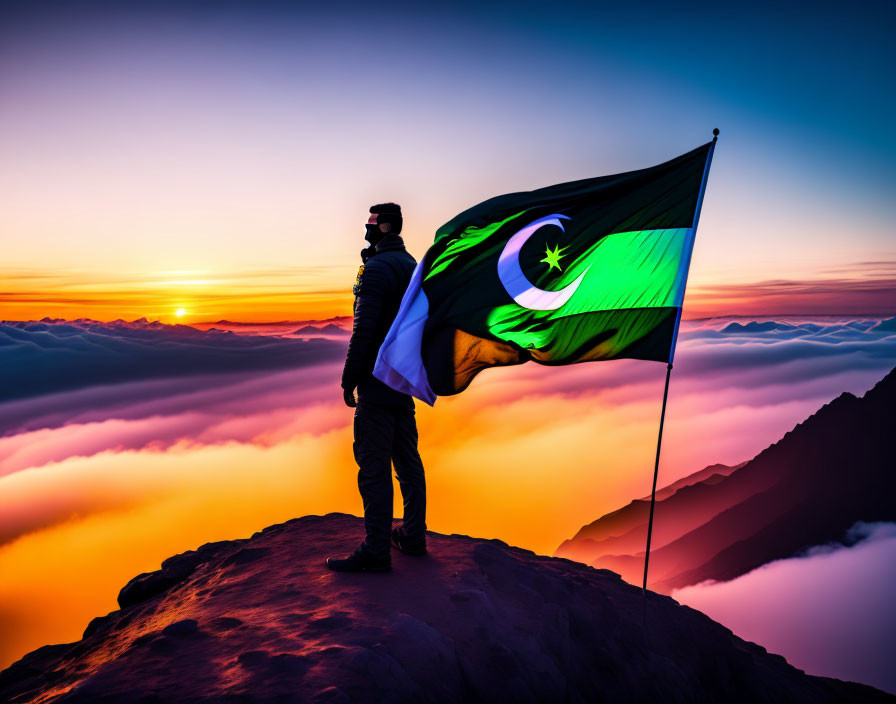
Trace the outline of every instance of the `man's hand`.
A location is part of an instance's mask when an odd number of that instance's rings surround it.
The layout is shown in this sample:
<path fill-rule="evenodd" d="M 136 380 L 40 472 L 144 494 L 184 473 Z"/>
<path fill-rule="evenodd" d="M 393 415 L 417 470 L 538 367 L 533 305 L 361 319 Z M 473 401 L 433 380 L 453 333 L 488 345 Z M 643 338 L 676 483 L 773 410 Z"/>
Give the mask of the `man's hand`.
<path fill-rule="evenodd" d="M 357 406 L 357 402 L 355 398 L 354 388 L 343 388 L 344 396 L 344 401 L 346 405 L 351 408 L 355 408 Z"/>

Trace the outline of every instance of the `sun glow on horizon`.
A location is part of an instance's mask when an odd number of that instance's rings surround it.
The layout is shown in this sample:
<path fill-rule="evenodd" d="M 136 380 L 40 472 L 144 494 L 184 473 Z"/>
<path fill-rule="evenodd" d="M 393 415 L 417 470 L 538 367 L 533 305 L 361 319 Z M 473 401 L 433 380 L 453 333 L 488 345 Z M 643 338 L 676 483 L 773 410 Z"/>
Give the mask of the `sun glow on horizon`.
<path fill-rule="evenodd" d="M 187 310 L 183 308 L 179 308 L 175 311 L 175 315 L 177 318 L 181 318 L 188 314 Z"/>

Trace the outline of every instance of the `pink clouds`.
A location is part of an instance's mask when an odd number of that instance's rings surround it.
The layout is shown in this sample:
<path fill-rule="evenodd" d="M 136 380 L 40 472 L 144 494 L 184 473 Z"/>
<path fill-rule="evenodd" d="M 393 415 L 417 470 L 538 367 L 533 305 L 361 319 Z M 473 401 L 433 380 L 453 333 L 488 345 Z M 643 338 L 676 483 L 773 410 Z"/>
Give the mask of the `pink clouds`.
<path fill-rule="evenodd" d="M 700 610 L 729 627 L 742 638 L 760 643 L 772 651 L 783 655 L 793 664 L 813 674 L 863 682 L 896 693 L 896 674 L 892 667 L 892 656 L 896 648 L 896 612 L 893 608 L 892 585 L 896 579 L 896 524 L 857 524 L 848 538 L 853 546 L 836 545 L 816 547 L 803 556 L 772 562 L 732 581 L 721 583 L 709 582 L 675 591 L 672 595 L 677 600 Z"/>
<path fill-rule="evenodd" d="M 139 398 L 154 382 L 113 386 L 116 395 L 103 395 L 101 407 L 89 408 L 86 404 L 101 401 L 91 392 L 75 391 L 48 399 L 42 404 L 35 399 L 7 404 L 32 413 L 30 425 L 37 428 L 0 438 L 0 476 L 31 467 L 37 467 L 73 456 L 89 456 L 100 452 L 147 448 L 161 450 L 175 443 L 214 444 L 231 441 L 261 444 L 271 444 L 299 433 L 320 434 L 345 424 L 344 413 L 334 414 L 342 400 L 331 392 L 338 384 L 338 365 L 320 365 L 309 368 L 248 377 L 189 378 L 178 381 L 177 390 L 166 383 L 160 384 L 166 394 L 144 400 Z M 67 411 L 47 412 L 57 406 L 67 407 Z"/>

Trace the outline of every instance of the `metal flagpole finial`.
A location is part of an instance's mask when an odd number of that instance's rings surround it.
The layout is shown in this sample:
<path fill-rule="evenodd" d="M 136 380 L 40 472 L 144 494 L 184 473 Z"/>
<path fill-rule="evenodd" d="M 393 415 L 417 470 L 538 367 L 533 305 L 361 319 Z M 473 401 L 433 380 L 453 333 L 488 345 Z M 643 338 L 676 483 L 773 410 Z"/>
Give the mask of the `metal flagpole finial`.
<path fill-rule="evenodd" d="M 713 131 L 713 136 L 714 134 L 713 141 L 716 141 L 720 132 L 718 128 L 714 128 Z"/>

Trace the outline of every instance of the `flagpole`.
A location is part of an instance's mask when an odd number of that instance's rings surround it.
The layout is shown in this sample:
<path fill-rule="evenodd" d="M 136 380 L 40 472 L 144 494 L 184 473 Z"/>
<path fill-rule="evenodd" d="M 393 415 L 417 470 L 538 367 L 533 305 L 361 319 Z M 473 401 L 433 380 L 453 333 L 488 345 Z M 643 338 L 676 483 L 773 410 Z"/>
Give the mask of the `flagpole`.
<path fill-rule="evenodd" d="M 652 529 L 655 507 L 655 499 L 665 414 L 666 410 L 669 386 L 678 331 L 683 306 L 679 306 L 676 318 L 674 334 L 672 340 L 668 364 L 667 365 L 661 413 L 659 426 L 648 523 L 642 589 L 644 622 L 646 626 L 646 597 L 649 559 L 652 535 Z M 716 127 L 713 131 L 713 138 L 704 169 L 699 196 L 692 225 L 692 230 L 695 237 L 707 180 L 715 145 L 720 131 Z M 688 254 L 688 269 L 693 246 L 693 239 Z"/>
<path fill-rule="evenodd" d="M 642 590 L 642 595 L 646 598 L 646 593 L 648 569 L 654 511 L 655 507 L 655 498 L 658 475 L 658 471 L 665 414 L 667 403 L 669 384 L 673 365 L 671 362 L 667 364 L 661 414 L 658 436 L 657 445 L 649 514 L 645 560 Z"/>

